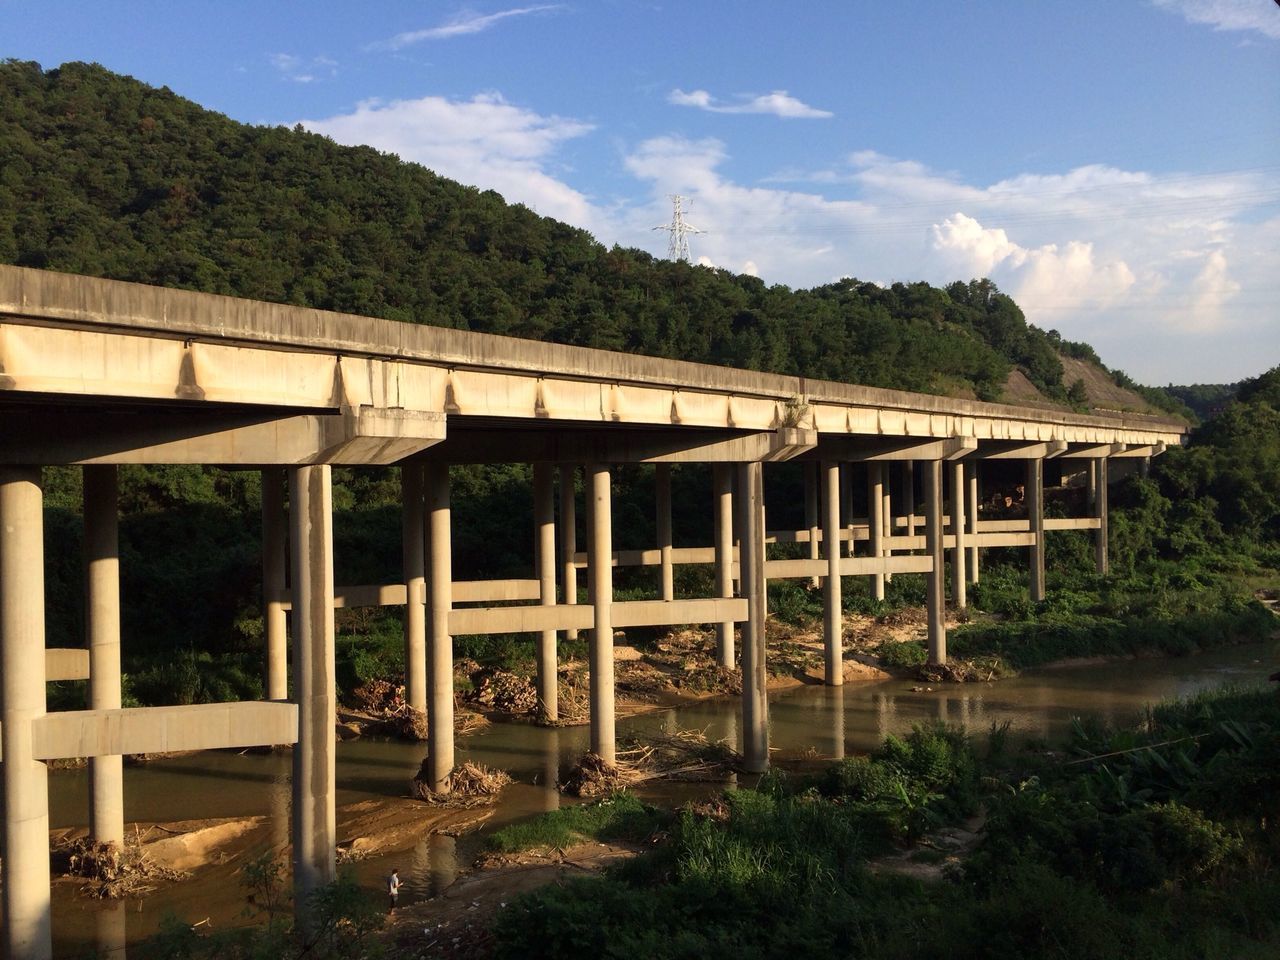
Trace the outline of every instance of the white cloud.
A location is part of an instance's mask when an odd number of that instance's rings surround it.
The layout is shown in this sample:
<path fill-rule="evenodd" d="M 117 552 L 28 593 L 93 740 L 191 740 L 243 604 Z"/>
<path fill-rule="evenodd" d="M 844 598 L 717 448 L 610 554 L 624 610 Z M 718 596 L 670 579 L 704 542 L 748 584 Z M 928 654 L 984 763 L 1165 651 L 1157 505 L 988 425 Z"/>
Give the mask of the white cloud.
<path fill-rule="evenodd" d="M 324 119 L 300 121 L 307 128 L 345 144 L 365 144 L 427 166 L 444 176 L 485 189 L 495 189 L 510 201 L 528 204 L 539 212 L 590 229 L 597 215 L 586 197 L 546 171 L 559 144 L 584 135 L 594 128 L 588 123 L 555 116 L 544 116 L 508 103 L 498 94 L 490 93 L 459 101 L 436 97 L 387 102 L 372 100 L 359 103 L 353 112 Z"/>
<path fill-rule="evenodd" d="M 506 19 L 540 13 L 564 10 L 563 4 L 543 4 L 504 10 L 484 15 L 468 11 L 460 12 L 439 26 L 413 31 L 403 32 L 386 41 L 371 45 L 369 49 L 398 50 L 425 40 L 437 40 L 478 33 L 485 31 Z"/>
<path fill-rule="evenodd" d="M 325 56 L 306 58 L 286 53 L 275 53 L 268 56 L 269 62 L 285 79 L 300 83 L 309 83 L 325 79 L 330 79 L 336 76 L 338 64 L 335 60 Z"/>
<path fill-rule="evenodd" d="M 830 118 L 834 113 L 810 106 L 780 90 L 768 94 L 755 96 L 744 95 L 735 103 L 720 102 L 706 90 L 683 91 L 677 88 L 669 94 L 667 101 L 675 105 L 695 107 L 710 112 L 726 114 L 766 114 L 788 119 L 807 119 Z"/>
<path fill-rule="evenodd" d="M 1209 25 L 1219 31 L 1255 31 L 1273 39 L 1280 39 L 1280 7 L 1272 0 L 1153 0 L 1155 7 L 1181 14 L 1188 22 Z"/>

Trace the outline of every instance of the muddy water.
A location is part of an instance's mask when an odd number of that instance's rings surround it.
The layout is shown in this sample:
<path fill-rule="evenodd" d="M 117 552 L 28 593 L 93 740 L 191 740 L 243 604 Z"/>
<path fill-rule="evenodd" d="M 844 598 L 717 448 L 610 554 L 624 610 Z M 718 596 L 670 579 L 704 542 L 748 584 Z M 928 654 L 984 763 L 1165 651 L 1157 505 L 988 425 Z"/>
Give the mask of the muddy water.
<path fill-rule="evenodd" d="M 1052 739 L 1065 732 L 1074 716 L 1092 715 L 1109 722 L 1131 721 L 1148 704 L 1230 682 L 1259 685 L 1274 667 L 1274 644 L 1230 648 L 1175 660 L 1142 660 L 1055 668 L 992 684 L 947 685 L 913 692 L 913 682 L 894 680 L 851 683 L 840 689 L 806 685 L 770 695 L 771 744 L 778 756 L 836 757 L 872 750 L 887 734 L 907 731 L 916 721 L 942 719 L 980 734 L 1007 720 L 1022 735 Z M 227 862 L 202 869 L 195 879 L 166 886 L 143 898 L 114 904 L 86 900 L 68 883 L 55 883 L 53 918 L 57 956 L 124 956 L 122 944 L 152 935 L 166 913 L 223 927 L 238 923 L 245 897 L 236 871 L 245 854 L 288 842 L 289 754 L 258 755 L 216 752 L 125 768 L 126 819 L 145 822 L 256 816 L 268 819 Z M 560 772 L 587 748 L 587 728 L 546 729 L 504 722 L 458 741 L 459 757 L 508 770 L 516 780 L 484 829 L 554 808 L 562 801 L 553 786 Z M 403 878 L 402 903 L 428 897 L 449 885 L 480 848 L 478 837 L 431 835 L 409 850 L 356 862 L 357 877 L 372 888 L 395 865 Z M 360 740 L 339 744 L 338 805 L 405 795 L 407 781 L 417 769 L 424 748 L 397 742 Z M 654 711 L 618 721 L 620 737 L 656 730 L 701 729 L 712 739 L 739 740 L 737 704 L 734 700 L 714 700 Z M 87 772 L 57 771 L 50 776 L 51 824 L 56 827 L 82 825 L 87 817 Z M 676 800 L 720 785 L 650 785 L 654 799 Z"/>

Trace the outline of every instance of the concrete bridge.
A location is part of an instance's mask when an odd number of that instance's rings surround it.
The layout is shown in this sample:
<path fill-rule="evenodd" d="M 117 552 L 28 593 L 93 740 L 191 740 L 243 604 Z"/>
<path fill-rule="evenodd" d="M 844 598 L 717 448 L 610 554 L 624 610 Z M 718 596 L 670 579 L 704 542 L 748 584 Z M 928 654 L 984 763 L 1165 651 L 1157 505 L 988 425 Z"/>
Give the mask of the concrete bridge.
<path fill-rule="evenodd" d="M 978 580 L 981 547 L 1025 547 L 1032 598 L 1044 597 L 1044 535 L 1056 529 L 1092 529 L 1099 569 L 1106 570 L 1108 465 L 1146 459 L 1181 441 L 1183 426 L 1144 416 L 1099 416 L 935 397 L 500 337 L 20 268 L 0 267 L 0 744 L 3 750 L 3 883 L 8 953 L 16 959 L 50 956 L 47 760 L 89 757 L 91 836 L 106 843 L 123 841 L 122 754 L 293 743 L 292 850 L 297 901 L 335 876 L 335 606 L 405 604 L 406 699 L 429 717 L 429 778 L 445 791 L 454 765 L 452 636 L 504 632 L 537 633 L 540 711 L 556 720 L 556 637 L 590 631 L 590 747 L 610 763 L 614 757 L 613 631 L 640 625 L 715 623 L 721 664 L 742 667 L 743 756 L 748 771 L 763 771 L 769 763 L 765 660 L 766 580 L 801 577 L 822 583 L 826 613 L 826 681 L 842 683 L 841 576 L 868 577 L 878 598 L 894 573 L 926 574 L 930 661 L 947 658 L 943 616 L 948 561 L 952 603 L 964 607 L 966 584 Z M 209 464 L 262 471 L 267 701 L 121 709 L 116 471 L 118 464 Z M 537 562 L 528 580 L 456 581 L 452 572 L 449 465 L 488 462 L 532 463 Z M 396 584 L 334 585 L 330 470 L 333 464 L 399 465 L 403 484 L 404 576 Z M 83 465 L 88 649 L 45 650 L 41 466 Z M 616 551 L 611 540 L 611 464 L 656 463 L 655 539 L 651 550 Z M 670 471 L 672 463 L 713 464 L 706 504 L 714 519 L 714 543 L 702 548 L 673 548 Z M 769 531 L 764 517 L 765 464 L 805 461 L 805 529 Z M 1025 462 L 1026 520 L 979 520 L 983 464 L 993 459 Z M 1054 457 L 1074 461 L 1089 478 L 1089 516 L 1044 519 L 1043 464 Z M 653 601 L 614 601 L 613 567 L 658 566 L 660 593 Z M 91 702 L 88 710 L 46 712 L 45 682 L 88 678 Z M 676 599 L 673 569 L 683 563 L 715 565 L 713 596 Z M 576 544 L 575 470 L 584 470 L 586 544 Z M 802 559 L 768 559 L 768 543 L 806 543 Z M 853 516 L 854 484 L 866 484 L 866 516 Z M 578 602 L 579 573 L 586 572 L 587 603 Z"/>

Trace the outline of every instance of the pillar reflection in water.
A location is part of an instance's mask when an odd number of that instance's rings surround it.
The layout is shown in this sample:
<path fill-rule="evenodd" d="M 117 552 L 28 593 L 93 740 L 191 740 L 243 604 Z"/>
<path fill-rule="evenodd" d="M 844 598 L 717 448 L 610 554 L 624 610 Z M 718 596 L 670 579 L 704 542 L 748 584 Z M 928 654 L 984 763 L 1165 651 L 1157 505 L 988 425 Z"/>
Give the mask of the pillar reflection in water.
<path fill-rule="evenodd" d="M 456 838 L 442 834 L 431 834 L 421 839 L 414 848 L 409 870 L 404 882 L 408 890 L 418 892 L 422 900 L 438 896 L 454 883 L 460 873 Z"/>
<path fill-rule="evenodd" d="M 543 766 L 540 782 L 542 790 L 543 809 L 548 812 L 558 810 L 560 806 L 561 798 L 558 786 L 559 781 L 561 748 L 559 728 L 552 728 L 547 731 L 544 743 Z"/>
<path fill-rule="evenodd" d="M 122 900 L 111 901 L 107 900 L 94 912 L 94 930 L 96 950 L 95 956 L 103 960 L 126 960 L 126 901 Z"/>
<path fill-rule="evenodd" d="M 842 684 L 828 688 L 828 704 L 831 712 L 832 734 L 832 759 L 841 760 L 845 758 L 846 750 L 845 690 Z"/>

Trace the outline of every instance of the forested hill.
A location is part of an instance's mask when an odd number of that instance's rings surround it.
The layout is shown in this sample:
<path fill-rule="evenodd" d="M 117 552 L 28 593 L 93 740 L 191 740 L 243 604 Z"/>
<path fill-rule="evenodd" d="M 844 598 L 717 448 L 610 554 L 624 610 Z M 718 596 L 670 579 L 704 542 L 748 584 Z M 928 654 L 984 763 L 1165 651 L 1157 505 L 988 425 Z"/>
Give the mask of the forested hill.
<path fill-rule="evenodd" d="M 986 279 L 936 288 L 924 283 L 880 286 L 851 279 L 809 290 L 769 287 L 757 278 L 661 260 L 639 250 L 603 247 L 589 234 L 370 148 L 341 146 L 304 130 L 243 125 L 177 96 L 93 65 L 69 64 L 45 72 L 37 63 L 0 62 L 0 258 L 3 262 L 425 323 L 902 389 L 1023 402 L 1029 398 L 1005 394 L 1006 384 L 1031 382 L 1044 398 L 1084 407 L 1091 397 L 1082 378 L 1065 383 L 1060 355 L 1094 361 L 1093 350 L 1027 324 L 1017 305 Z M 1175 410 L 1167 395 L 1145 392 L 1147 399 Z"/>

